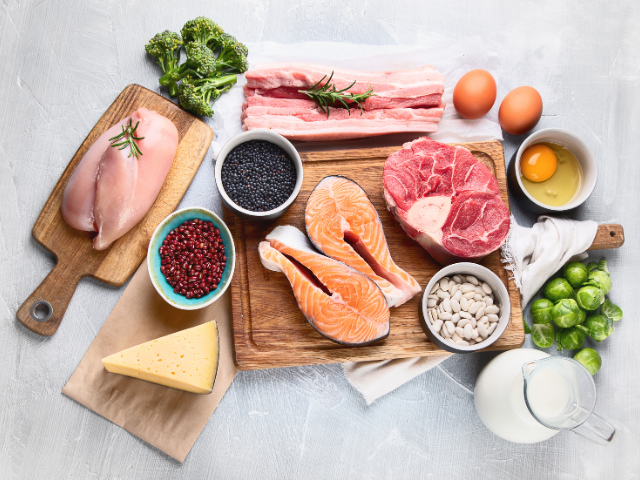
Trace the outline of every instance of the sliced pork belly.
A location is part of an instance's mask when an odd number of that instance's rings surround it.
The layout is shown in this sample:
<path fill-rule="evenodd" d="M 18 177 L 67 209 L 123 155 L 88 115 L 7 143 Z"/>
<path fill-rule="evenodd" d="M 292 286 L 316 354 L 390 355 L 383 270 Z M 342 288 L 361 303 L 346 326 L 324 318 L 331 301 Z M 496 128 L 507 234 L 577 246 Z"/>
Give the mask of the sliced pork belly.
<path fill-rule="evenodd" d="M 100 136 L 85 155 L 68 183 L 63 196 L 62 214 L 69 225 L 80 230 L 99 232 L 94 239 L 94 248 L 102 250 L 126 233 L 144 217 L 155 200 L 171 167 L 178 146 L 178 133 L 174 124 L 166 118 L 145 108 L 141 108 Z M 123 151 L 110 146 L 109 139 L 122 131 L 121 125 L 128 124 L 130 118 L 134 127 L 139 121 L 136 136 L 145 138 L 136 142 L 142 154 L 136 159 L 133 155 L 127 158 L 130 152 L 128 145 Z"/>
<path fill-rule="evenodd" d="M 385 163 L 383 174 L 384 195 L 388 209 L 408 235 L 422 245 L 436 261 L 444 264 L 466 260 L 476 261 L 500 247 L 506 238 L 510 227 L 509 212 L 501 199 L 497 181 L 488 168 L 475 159 L 468 150 L 461 146 L 453 147 L 424 137 L 406 144 L 403 148 L 389 156 Z"/>

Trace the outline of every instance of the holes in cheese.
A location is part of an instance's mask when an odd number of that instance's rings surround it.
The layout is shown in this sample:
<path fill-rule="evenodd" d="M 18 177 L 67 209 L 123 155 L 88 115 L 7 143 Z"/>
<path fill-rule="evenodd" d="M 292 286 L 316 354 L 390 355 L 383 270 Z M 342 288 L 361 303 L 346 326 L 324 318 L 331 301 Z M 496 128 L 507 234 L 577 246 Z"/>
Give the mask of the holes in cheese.
<path fill-rule="evenodd" d="M 209 394 L 212 390 L 218 366 L 219 354 L 219 343 L 217 323 L 213 321 L 201 325 L 165 336 L 127 349 L 102 359 L 102 363 L 107 371 L 198 394 Z"/>

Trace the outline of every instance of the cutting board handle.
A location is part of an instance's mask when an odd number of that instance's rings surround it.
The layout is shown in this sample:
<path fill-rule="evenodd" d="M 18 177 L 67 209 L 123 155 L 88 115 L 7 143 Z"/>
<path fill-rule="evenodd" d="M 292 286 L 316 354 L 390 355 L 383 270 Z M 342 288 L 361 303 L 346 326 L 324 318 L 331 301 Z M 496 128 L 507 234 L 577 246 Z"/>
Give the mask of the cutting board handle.
<path fill-rule="evenodd" d="M 596 235 L 592 244 L 588 250 L 612 249 L 621 247 L 624 243 L 625 240 L 623 227 L 619 224 L 600 224 L 598 228 Z"/>
<path fill-rule="evenodd" d="M 80 279 L 84 276 L 78 272 L 62 267 L 62 262 L 58 262 L 53 269 L 42 282 L 20 307 L 17 312 L 17 317 L 20 322 L 33 332 L 45 336 L 51 336 L 56 332 L 73 295 Z"/>

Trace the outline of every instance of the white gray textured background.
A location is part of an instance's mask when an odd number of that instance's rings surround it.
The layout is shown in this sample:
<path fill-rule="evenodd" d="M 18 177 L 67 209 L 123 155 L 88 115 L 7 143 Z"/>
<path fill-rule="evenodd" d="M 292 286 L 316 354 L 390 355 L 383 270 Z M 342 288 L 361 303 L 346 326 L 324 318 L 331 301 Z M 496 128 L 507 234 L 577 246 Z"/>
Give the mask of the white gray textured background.
<path fill-rule="evenodd" d="M 4 347 L 0 349 L 0 479 L 311 478 L 436 478 L 627 479 L 640 477 L 640 371 L 637 367 L 637 291 L 640 179 L 637 146 L 640 128 L 640 5 L 636 0 L 568 1 L 446 1 L 245 0 L 228 2 L 162 1 L 0 1 L 0 334 Z M 123 291 L 88 279 L 82 280 L 57 334 L 47 340 L 30 333 L 15 320 L 15 310 L 53 267 L 53 259 L 31 238 L 30 230 L 50 191 L 80 143 L 123 87 L 135 82 L 157 91 L 158 69 L 142 50 L 150 36 L 167 28 L 176 30 L 196 15 L 208 15 L 242 40 L 288 43 L 317 40 L 371 44 L 416 44 L 479 35 L 498 53 L 499 96 L 524 83 L 538 88 L 544 100 L 544 116 L 537 128 L 564 127 L 584 137 L 599 161 L 600 178 L 593 196 L 573 216 L 623 223 L 628 241 L 621 250 L 606 252 L 614 280 L 612 299 L 627 313 L 611 337 L 597 347 L 603 358 L 602 371 L 595 377 L 599 395 L 597 411 L 619 427 L 619 443 L 609 447 L 594 446 L 566 431 L 541 444 L 525 446 L 508 443 L 492 435 L 476 416 L 470 390 L 480 369 L 492 355 L 482 354 L 456 357 L 367 407 L 335 365 L 240 373 L 182 465 L 59 393 Z M 220 211 L 210 162 L 206 159 L 182 205 L 200 205 Z M 523 138 L 509 136 L 504 143 L 508 159 Z M 516 211 L 519 221 L 530 224 L 535 218 Z"/>

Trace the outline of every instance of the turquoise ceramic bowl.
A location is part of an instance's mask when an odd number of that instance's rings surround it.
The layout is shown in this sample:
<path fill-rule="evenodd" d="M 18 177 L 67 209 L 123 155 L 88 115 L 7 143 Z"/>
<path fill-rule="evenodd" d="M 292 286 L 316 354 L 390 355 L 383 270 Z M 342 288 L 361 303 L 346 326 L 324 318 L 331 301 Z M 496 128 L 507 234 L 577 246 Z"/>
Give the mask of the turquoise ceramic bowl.
<path fill-rule="evenodd" d="M 152 235 L 147 255 L 148 269 L 151 280 L 155 288 L 165 301 L 177 308 L 185 310 L 193 310 L 202 308 L 209 305 L 215 301 L 225 292 L 231 281 L 235 267 L 235 248 L 232 236 L 226 224 L 214 213 L 206 209 L 198 207 L 190 207 L 176 211 L 164 219 L 156 229 Z M 186 221 L 196 219 L 211 221 L 220 231 L 227 259 L 225 269 L 217 289 L 198 299 L 194 298 L 188 300 L 185 296 L 175 293 L 160 270 L 161 262 L 159 251 L 160 246 L 170 231 L 179 226 Z"/>

